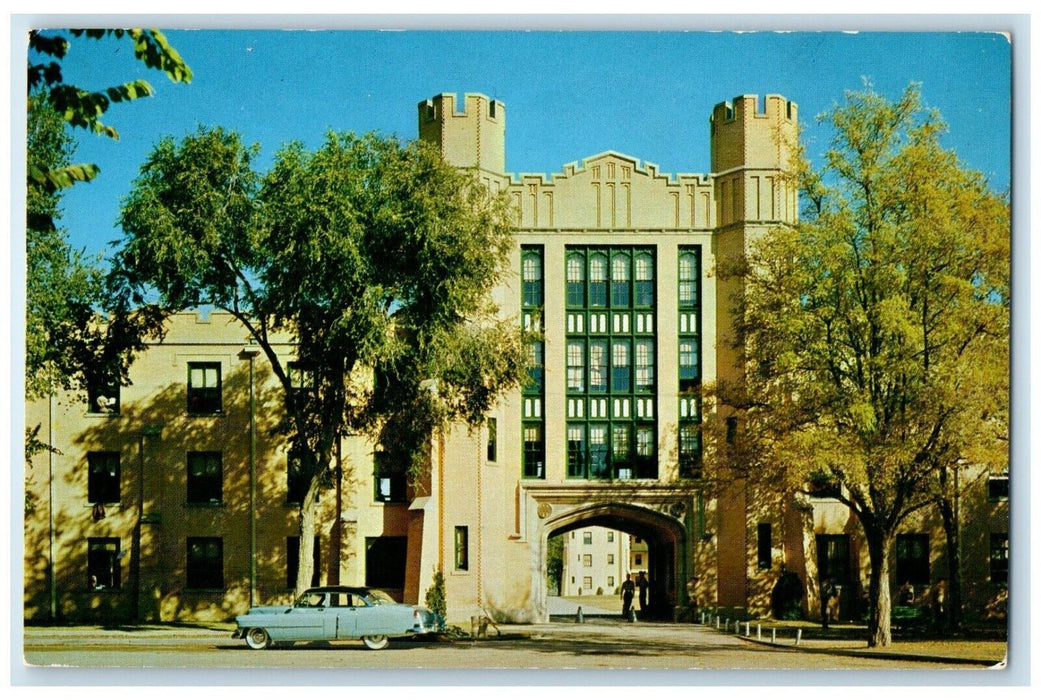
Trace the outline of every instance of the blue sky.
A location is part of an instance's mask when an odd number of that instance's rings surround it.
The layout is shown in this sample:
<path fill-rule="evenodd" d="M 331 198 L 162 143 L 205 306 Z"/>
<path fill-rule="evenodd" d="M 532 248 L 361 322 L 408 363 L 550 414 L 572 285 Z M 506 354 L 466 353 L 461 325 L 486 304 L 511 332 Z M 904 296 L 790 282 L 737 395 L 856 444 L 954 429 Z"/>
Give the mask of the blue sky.
<path fill-rule="evenodd" d="M 417 137 L 416 103 L 441 92 L 481 92 L 505 103 L 507 110 L 507 169 L 513 173 L 556 173 L 566 164 L 611 149 L 657 164 L 665 173 L 703 173 L 709 170 L 708 117 L 714 104 L 741 94 L 779 93 L 798 103 L 811 157 L 825 150 L 828 133 L 813 119 L 869 79 L 876 90 L 895 99 L 911 81 L 921 82 L 924 101 L 939 110 L 951 128 L 944 141 L 968 166 L 984 173 L 996 191 L 1008 188 L 1010 177 L 1011 46 L 1004 36 L 979 32 L 914 33 L 768 32 L 595 32 L 166 30 L 167 37 L 195 72 L 191 85 L 176 84 L 134 62 L 128 40 L 75 40 L 63 67 L 67 81 L 95 89 L 143 76 L 157 89 L 154 97 L 111 108 L 106 121 L 121 133 L 119 142 L 78 131 L 77 161 L 98 163 L 102 170 L 96 182 L 76 186 L 65 195 L 63 223 L 76 247 L 103 253 L 120 234 L 115 225 L 119 204 L 152 146 L 164 135 L 180 137 L 203 125 L 231 128 L 262 147 L 261 168 L 266 168 L 277 148 L 294 139 L 316 147 L 328 130 L 377 131 L 409 139 Z"/>

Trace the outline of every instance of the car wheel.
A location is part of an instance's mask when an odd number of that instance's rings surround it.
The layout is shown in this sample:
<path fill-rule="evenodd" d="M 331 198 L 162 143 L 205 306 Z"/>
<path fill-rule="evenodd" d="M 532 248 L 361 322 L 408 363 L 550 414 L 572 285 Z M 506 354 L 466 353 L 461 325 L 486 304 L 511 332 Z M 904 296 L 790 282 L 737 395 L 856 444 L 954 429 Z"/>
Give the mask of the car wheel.
<path fill-rule="evenodd" d="M 272 644 L 269 634 L 263 628 L 250 628 L 246 633 L 244 638 L 248 646 L 252 649 L 259 650 L 269 648 Z"/>
<path fill-rule="evenodd" d="M 371 650 L 380 650 L 386 648 L 389 644 L 389 638 L 385 635 L 371 635 L 362 637 L 362 640 L 366 647 Z"/>

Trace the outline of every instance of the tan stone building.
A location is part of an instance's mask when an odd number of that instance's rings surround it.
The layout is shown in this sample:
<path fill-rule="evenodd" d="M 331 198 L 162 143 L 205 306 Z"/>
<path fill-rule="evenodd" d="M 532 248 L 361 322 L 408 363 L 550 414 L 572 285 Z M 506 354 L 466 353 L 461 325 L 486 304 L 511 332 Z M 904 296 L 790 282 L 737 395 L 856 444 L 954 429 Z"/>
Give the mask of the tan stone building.
<path fill-rule="evenodd" d="M 845 614 L 854 615 L 866 575 L 866 555 L 855 520 L 834 499 L 818 498 L 791 503 L 737 483 L 714 499 L 701 490 L 698 404 L 690 391 L 736 371 L 728 341 L 730 290 L 712 273 L 719 261 L 740 252 L 748 239 L 774 225 L 797 220 L 796 194 L 783 176 L 790 155 L 780 136 L 795 139 L 798 107 L 782 96 L 744 96 L 716 106 L 710 118 L 711 173 L 670 175 L 627 155 L 608 151 L 565 166 L 556 175 L 509 175 L 505 166 L 505 106 L 480 94 L 442 95 L 418 104 L 419 137 L 438 144 L 449 163 L 475 169 L 490 188 L 509 192 L 520 216 L 510 270 L 493 295 L 504 316 L 543 333 L 530 347 L 532 383 L 504 397 L 477 434 L 460 427 L 433 437 L 429 486 L 416 498 L 394 465 L 384 464 L 364 438 L 343 439 L 344 479 L 321 495 L 316 580 L 379 586 L 407 602 L 422 601 L 437 569 L 445 573 L 450 621 L 485 611 L 524 621 L 546 617 L 546 550 L 548 538 L 598 528 L 628 533 L 646 549 L 651 604 L 663 618 L 687 602 L 686 583 L 695 575 L 700 603 L 765 615 L 781 565 L 801 576 L 812 615 L 821 566 L 842 583 Z M 299 489 L 284 445 L 270 437 L 280 404 L 265 362 L 229 315 L 176 315 L 166 338 L 143 353 L 132 369 L 133 385 L 102 401 L 63 395 L 27 407 L 27 422 L 59 450 L 36 458 L 26 479 L 31 509 L 25 532 L 25 615 L 30 619 L 132 617 L 169 621 L 226 619 L 254 604 L 288 599 L 296 567 Z M 981 614 L 1001 594 L 1007 571 L 1007 478 L 966 470 L 963 510 L 966 612 Z M 942 530 L 928 513 L 898 540 L 895 574 L 927 586 L 943 576 Z"/>

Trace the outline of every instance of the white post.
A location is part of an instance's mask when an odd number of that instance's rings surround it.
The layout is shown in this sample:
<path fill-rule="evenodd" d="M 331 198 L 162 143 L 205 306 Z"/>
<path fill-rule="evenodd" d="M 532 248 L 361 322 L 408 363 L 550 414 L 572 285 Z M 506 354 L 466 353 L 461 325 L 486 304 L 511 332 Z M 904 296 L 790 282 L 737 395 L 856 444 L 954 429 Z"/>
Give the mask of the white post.
<path fill-rule="evenodd" d="M 776 644 L 776 628 L 771 628 L 771 642 L 772 644 Z"/>
<path fill-rule="evenodd" d="M 801 628 L 798 628 L 796 631 L 795 645 L 797 646 L 801 643 L 802 632 Z"/>

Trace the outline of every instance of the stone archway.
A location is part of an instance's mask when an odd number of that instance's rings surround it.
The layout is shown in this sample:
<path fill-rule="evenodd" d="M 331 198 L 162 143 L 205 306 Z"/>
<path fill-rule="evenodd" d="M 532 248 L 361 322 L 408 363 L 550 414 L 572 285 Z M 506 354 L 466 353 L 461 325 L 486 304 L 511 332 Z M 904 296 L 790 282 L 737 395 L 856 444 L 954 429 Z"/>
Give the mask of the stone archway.
<path fill-rule="evenodd" d="M 537 577 L 532 586 L 532 593 L 540 619 L 547 620 L 545 579 L 547 574 L 546 554 L 549 537 L 583 527 L 603 527 L 634 535 L 648 542 L 650 591 L 649 601 L 653 616 L 658 619 L 672 620 L 675 606 L 682 602 L 680 589 L 688 574 L 688 534 L 683 520 L 644 506 L 621 502 L 607 502 L 580 505 L 554 513 L 539 524 Z"/>

